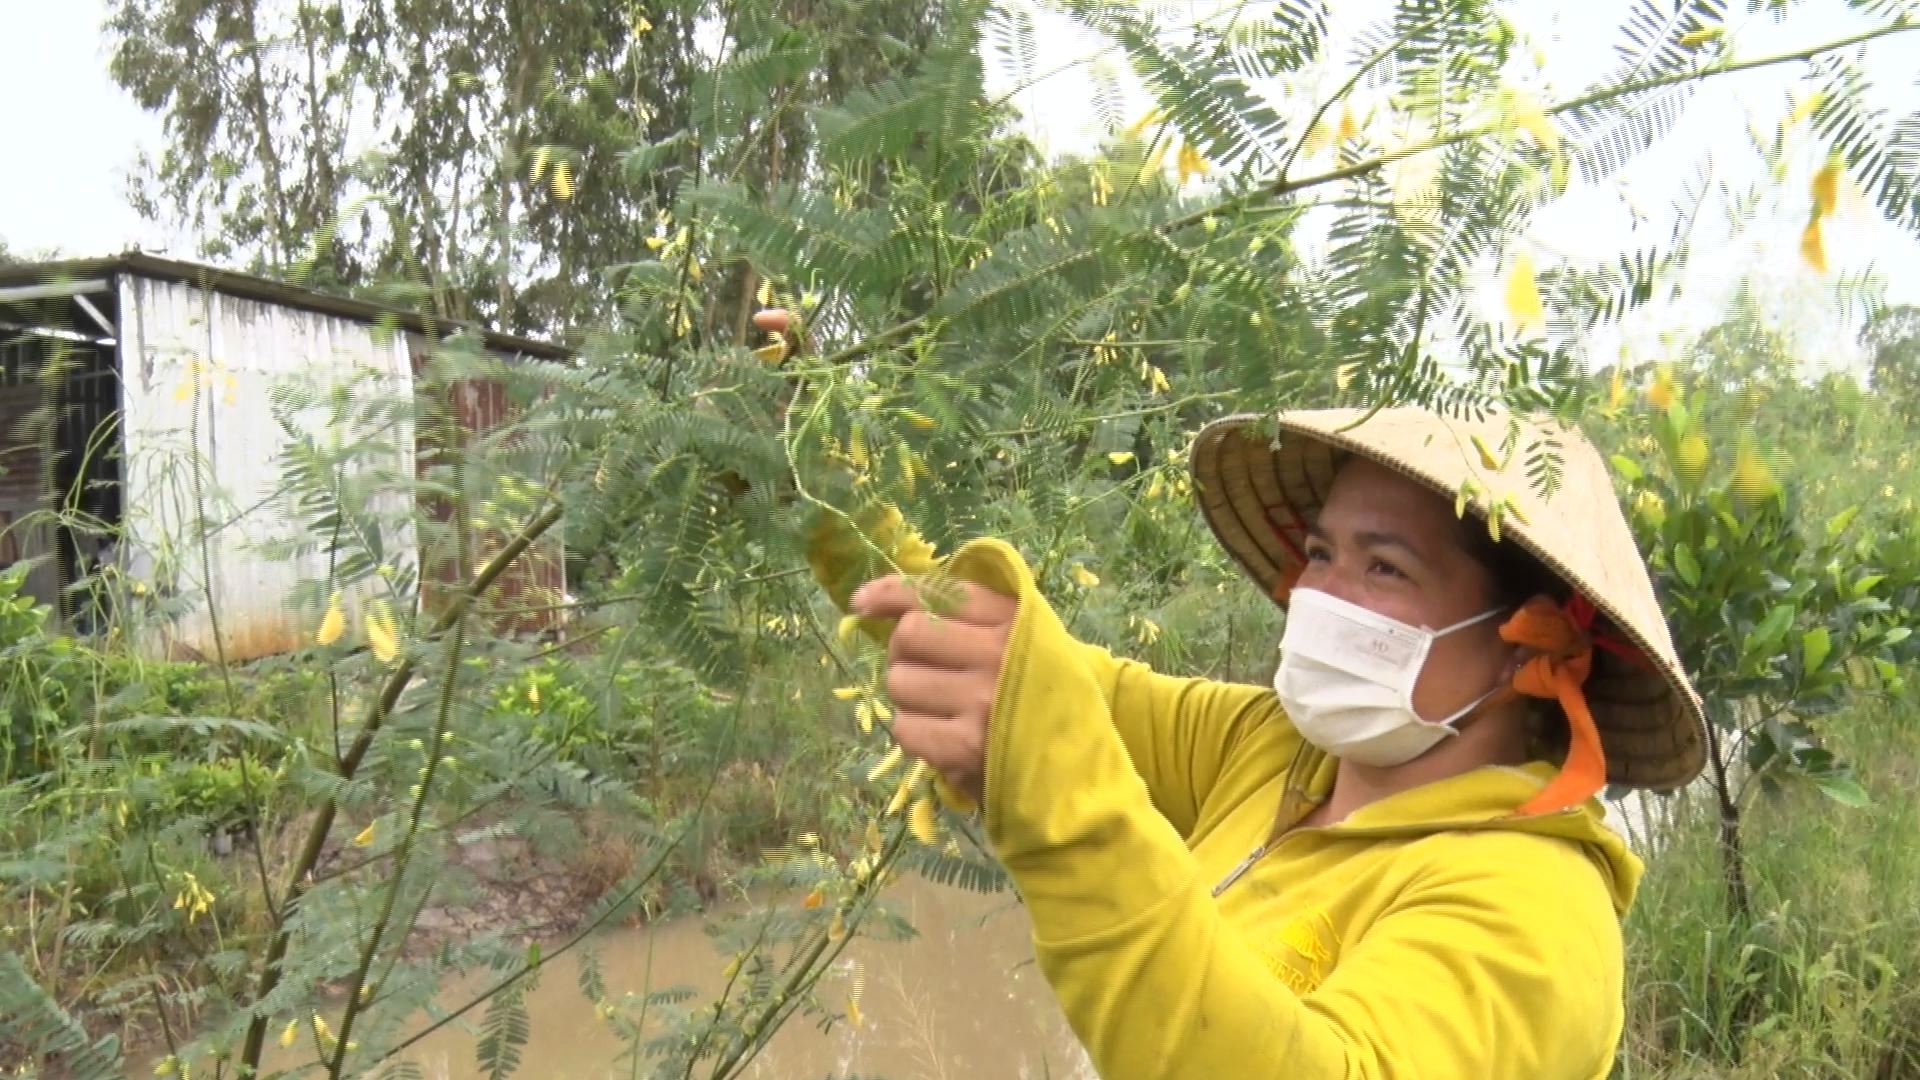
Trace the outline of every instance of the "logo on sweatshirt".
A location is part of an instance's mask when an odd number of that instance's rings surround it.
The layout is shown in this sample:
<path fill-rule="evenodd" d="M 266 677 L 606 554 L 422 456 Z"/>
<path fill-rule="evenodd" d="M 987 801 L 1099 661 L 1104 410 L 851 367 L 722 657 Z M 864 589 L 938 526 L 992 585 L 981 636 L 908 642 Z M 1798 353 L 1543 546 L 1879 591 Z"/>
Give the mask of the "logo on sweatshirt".
<path fill-rule="evenodd" d="M 1316 990 L 1335 966 L 1339 944 L 1339 935 L 1324 910 L 1316 908 L 1295 918 L 1284 925 L 1262 952 L 1266 965 L 1273 975 L 1299 994 L 1304 995 Z"/>

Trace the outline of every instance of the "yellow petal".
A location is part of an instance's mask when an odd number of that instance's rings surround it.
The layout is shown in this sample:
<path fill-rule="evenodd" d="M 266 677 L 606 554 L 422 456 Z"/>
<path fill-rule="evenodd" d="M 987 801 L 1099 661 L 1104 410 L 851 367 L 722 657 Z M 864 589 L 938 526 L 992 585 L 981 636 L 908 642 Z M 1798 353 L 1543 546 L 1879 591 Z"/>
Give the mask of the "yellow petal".
<path fill-rule="evenodd" d="M 908 816 L 908 828 L 912 835 L 922 843 L 930 847 L 937 846 L 940 840 L 937 813 L 932 796 L 922 796 L 914 802 Z"/>
<path fill-rule="evenodd" d="M 321 645 L 331 645 L 341 637 L 345 628 L 345 616 L 341 606 L 341 595 L 337 590 L 332 596 L 329 607 L 324 615 L 316 636 L 317 643 Z"/>
<path fill-rule="evenodd" d="M 1799 103 L 1790 114 L 1785 122 L 1784 126 L 1790 128 L 1802 122 L 1814 114 L 1824 102 L 1824 93 L 1816 90 Z"/>
<path fill-rule="evenodd" d="M 1123 134 L 1128 138 L 1139 138 L 1147 128 L 1161 121 L 1164 117 L 1163 111 L 1158 108 L 1154 108 L 1123 131 Z"/>
<path fill-rule="evenodd" d="M 399 649 L 397 630 L 388 614 L 384 600 L 376 598 L 372 610 L 364 618 L 364 628 L 370 647 L 378 659 L 384 662 L 390 662 L 398 655 Z"/>
<path fill-rule="evenodd" d="M 1687 48 L 1696 48 L 1707 43 L 1718 39 L 1724 36 L 1725 30 L 1724 25 L 1715 25 L 1695 30 L 1682 35 L 1679 39 L 1679 44 Z"/>
<path fill-rule="evenodd" d="M 896 744 L 890 748 L 869 772 L 867 778 L 869 782 L 876 782 L 889 772 L 898 766 L 904 755 L 903 748 Z"/>
<path fill-rule="evenodd" d="M 1336 134 L 1337 141 L 1344 142 L 1358 136 L 1360 132 L 1350 105 L 1344 105 L 1341 114 Z"/>
<path fill-rule="evenodd" d="M 978 809 L 978 803 L 969 795 L 954 788 L 946 782 L 944 778 L 936 776 L 933 783 L 933 787 L 940 800 L 948 809 L 961 814 L 969 814 Z"/>
<path fill-rule="evenodd" d="M 1612 374 L 1609 393 L 1609 408 L 1618 408 L 1624 403 L 1625 393 L 1623 367 L 1616 365 Z"/>
<path fill-rule="evenodd" d="M 540 703 L 540 693 L 538 684 L 529 685 L 527 696 L 530 703 L 537 705 Z"/>
<path fill-rule="evenodd" d="M 552 146 L 543 145 L 535 148 L 530 168 L 529 181 L 533 184 L 539 184 L 551 158 Z"/>
<path fill-rule="evenodd" d="M 296 1038 L 298 1025 L 297 1020 L 290 1020 L 279 1037 L 280 1046 L 287 1048 L 292 1046 Z"/>
<path fill-rule="evenodd" d="M 1191 144 L 1183 144 L 1177 156 L 1177 166 L 1179 181 L 1183 186 L 1192 176 L 1205 174 L 1210 171 L 1210 165 Z"/>
<path fill-rule="evenodd" d="M 563 201 L 570 200 L 574 193 L 574 184 L 571 165 L 565 159 L 555 163 L 552 179 L 552 188 L 555 195 Z"/>
<path fill-rule="evenodd" d="M 1817 216 L 1809 221 L 1801 236 L 1800 245 L 1800 254 L 1807 264 L 1817 273 L 1827 273 L 1828 265 L 1821 220 Z"/>
<path fill-rule="evenodd" d="M 1503 467 L 1503 463 L 1493 454 L 1494 453 L 1478 433 L 1471 435 L 1470 441 L 1478 454 L 1481 465 L 1485 468 L 1492 471 L 1500 471 Z"/>
<path fill-rule="evenodd" d="M 803 908 L 809 910 L 817 909 L 823 905 L 825 897 L 822 888 L 816 887 L 803 900 Z"/>
<path fill-rule="evenodd" d="M 1070 575 L 1077 584 L 1084 588 L 1093 588 L 1100 584 L 1100 578 L 1080 564 L 1075 564 L 1070 571 Z"/>
<path fill-rule="evenodd" d="M 839 700 L 846 701 L 851 700 L 858 696 L 862 693 L 862 688 L 849 686 L 836 688 L 832 692 L 833 696 Z"/>
<path fill-rule="evenodd" d="M 1813 202 L 1818 215 L 1823 217 L 1833 214 L 1837 206 L 1841 163 L 1837 157 L 1830 157 L 1814 175 L 1811 186 Z"/>
<path fill-rule="evenodd" d="M 1116 466 L 1125 465 L 1133 461 L 1135 456 L 1132 452 L 1120 451 L 1112 452 L 1107 455 L 1110 462 Z"/>
<path fill-rule="evenodd" d="M 915 759 L 902 778 L 885 812 L 888 817 L 897 813 L 905 807 L 922 780 L 928 773 L 929 767 L 924 760 Z"/>
<path fill-rule="evenodd" d="M 1523 329 L 1537 329 L 1544 325 L 1544 306 L 1538 289 L 1532 257 L 1526 250 L 1516 252 L 1506 285 L 1505 298 L 1508 312 L 1516 324 Z"/>
<path fill-rule="evenodd" d="M 353 841 L 355 845 L 364 847 L 372 844 L 376 836 L 376 823 L 370 823 L 354 837 Z"/>
<path fill-rule="evenodd" d="M 788 355 L 788 344 L 782 339 L 753 350 L 753 355 L 766 365 L 772 366 L 780 364 Z"/>
<path fill-rule="evenodd" d="M 1529 133 L 1543 150 L 1552 151 L 1558 148 L 1560 141 L 1558 131 L 1551 118 L 1547 116 L 1538 100 L 1527 94 L 1517 94 L 1514 101 L 1513 119 L 1515 124 Z"/>
<path fill-rule="evenodd" d="M 914 427 L 922 429 L 930 429 L 936 426 L 936 422 L 932 418 L 912 409 L 903 409 L 902 414 Z"/>
<path fill-rule="evenodd" d="M 850 1023 L 856 1028 L 862 1027 L 864 1022 L 862 1014 L 857 1001 L 850 997 L 847 1006 L 847 1017 Z"/>

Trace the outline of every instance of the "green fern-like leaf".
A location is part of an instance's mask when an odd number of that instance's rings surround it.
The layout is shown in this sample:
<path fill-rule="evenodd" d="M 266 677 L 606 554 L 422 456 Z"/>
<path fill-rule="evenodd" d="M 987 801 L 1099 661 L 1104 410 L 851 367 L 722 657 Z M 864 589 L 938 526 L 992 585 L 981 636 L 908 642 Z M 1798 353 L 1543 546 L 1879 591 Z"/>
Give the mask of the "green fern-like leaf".
<path fill-rule="evenodd" d="M 530 1038 L 530 1020 L 524 1003 L 521 985 L 517 983 L 498 993 L 489 1001 L 476 1050 L 479 1065 L 486 1073 L 488 1080 L 507 1080 L 521 1065 L 521 1052 Z"/>
<path fill-rule="evenodd" d="M 80 1080 L 105 1080 L 122 1075 L 124 1064 L 117 1036 L 109 1035 L 91 1040 L 82 1025 L 30 976 L 17 953 L 0 953 L 0 1044 L 24 1049 L 35 1057 L 56 1056 L 62 1061 L 66 1074 Z"/>

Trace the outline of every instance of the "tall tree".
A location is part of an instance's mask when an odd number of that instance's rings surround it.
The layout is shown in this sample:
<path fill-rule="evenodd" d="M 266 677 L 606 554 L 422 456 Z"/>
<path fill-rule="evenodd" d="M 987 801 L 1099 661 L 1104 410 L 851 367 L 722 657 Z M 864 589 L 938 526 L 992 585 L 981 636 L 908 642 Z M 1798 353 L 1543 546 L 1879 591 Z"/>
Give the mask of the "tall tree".
<path fill-rule="evenodd" d="M 1903 304 L 1890 306 L 1868 322 L 1861 331 L 1860 341 L 1870 351 L 1869 368 L 1872 387 L 1905 415 L 1910 415 L 1915 406 L 1920 406 L 1920 305 Z"/>
<path fill-rule="evenodd" d="M 334 289 L 396 288 L 443 315 L 518 330 L 547 330 L 609 309 L 611 292 L 601 270 L 637 260 L 685 183 L 713 170 L 761 179 L 806 158 L 799 108 L 903 69 L 927 40 L 938 7 L 898 0 L 626 0 L 477 0 L 113 0 L 108 26 L 115 79 L 164 120 L 168 147 L 140 171 L 137 204 L 149 217 L 172 217 L 201 236 L 205 255 Z M 719 62 L 751 58 L 763 74 L 782 74 L 773 97 L 755 101 L 713 77 Z M 770 117 L 786 121 L 782 139 L 764 137 Z"/>

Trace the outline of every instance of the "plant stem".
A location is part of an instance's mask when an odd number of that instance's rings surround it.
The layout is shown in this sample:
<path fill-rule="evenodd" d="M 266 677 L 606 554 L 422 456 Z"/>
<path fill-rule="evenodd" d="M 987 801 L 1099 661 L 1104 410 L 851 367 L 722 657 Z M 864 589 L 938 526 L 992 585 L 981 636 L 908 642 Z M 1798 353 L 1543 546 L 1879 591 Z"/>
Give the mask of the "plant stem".
<path fill-rule="evenodd" d="M 277 930 L 262 961 L 255 1002 L 266 999 L 280 983 L 291 934 L 284 919 L 312 885 L 312 872 L 320 859 L 338 811 L 338 802 L 331 797 L 321 806 L 287 881 Z M 536 540 L 559 522 L 564 509 L 557 501 L 536 516 L 483 567 L 470 584 L 455 595 L 430 628 L 426 637 L 440 637 L 462 619 L 476 601 Z M 378 696 L 368 707 L 362 726 L 340 763 L 340 779 L 351 780 L 375 738 L 405 689 L 411 684 L 415 664 L 412 657 L 403 655 Z M 257 1012 L 249 1022 L 240 1060 L 242 1075 L 257 1076 L 266 1038 L 268 1017 Z"/>
<path fill-rule="evenodd" d="M 447 650 L 447 657 L 431 739 L 427 749 L 427 760 L 413 799 L 406 832 L 401 839 L 379 917 L 374 923 L 349 986 L 349 998 L 342 1017 L 333 1057 L 327 1073 L 332 1080 L 339 1080 L 346 1057 L 353 1025 L 369 994 L 367 977 L 394 912 L 417 839 L 431 787 L 443 758 L 454 692 L 458 682 L 460 660 L 465 646 L 464 620 L 455 624 Z"/>

